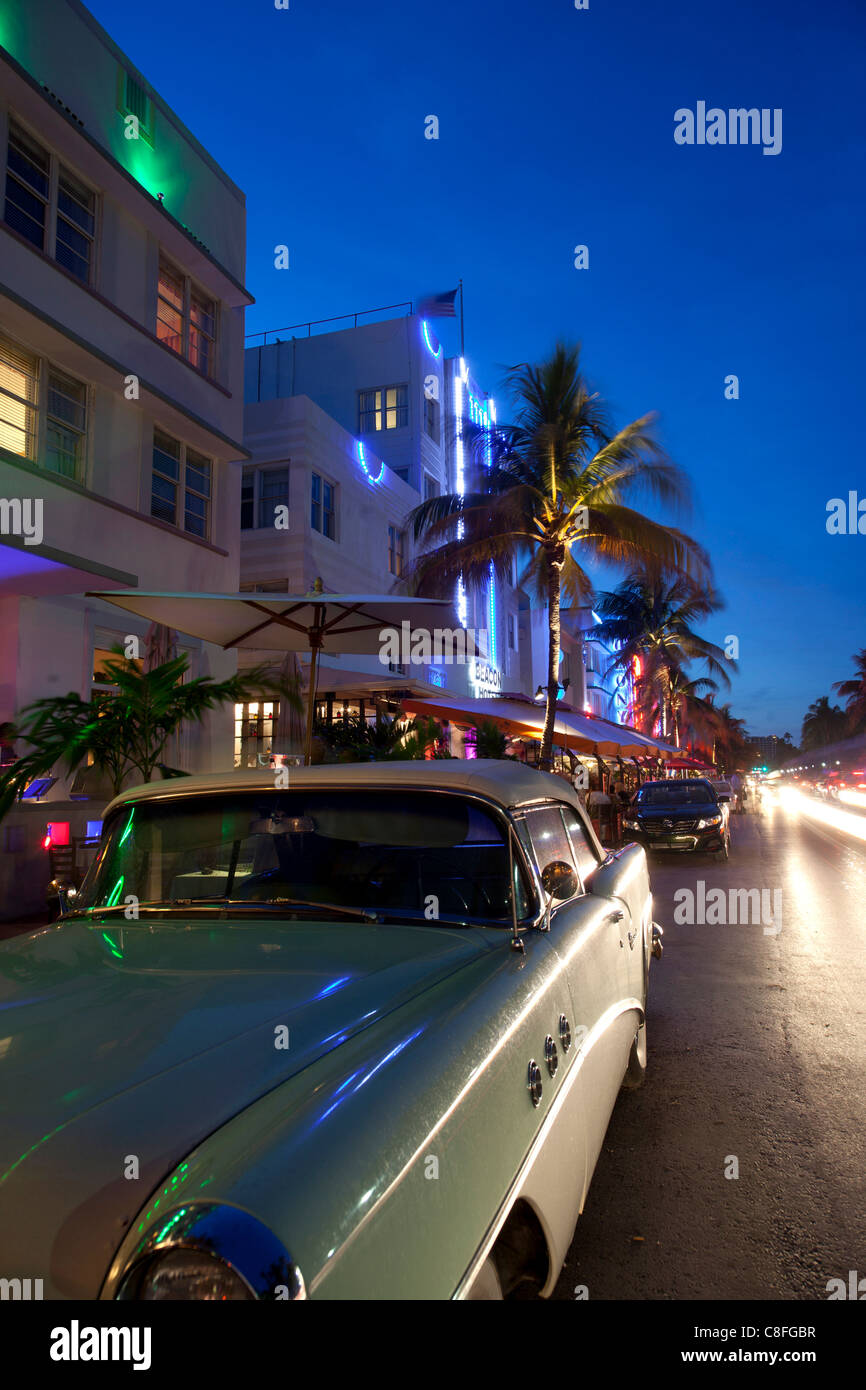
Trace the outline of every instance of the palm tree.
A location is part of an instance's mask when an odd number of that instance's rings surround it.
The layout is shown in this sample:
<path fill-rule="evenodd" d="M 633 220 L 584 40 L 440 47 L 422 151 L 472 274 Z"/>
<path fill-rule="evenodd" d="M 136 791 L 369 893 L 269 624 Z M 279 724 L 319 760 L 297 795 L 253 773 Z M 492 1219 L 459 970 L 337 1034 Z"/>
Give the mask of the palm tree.
<path fill-rule="evenodd" d="M 742 760 L 746 751 L 746 725 L 743 719 L 733 716 L 729 702 L 718 706 L 713 705 L 712 726 L 714 736 L 712 760 L 715 765 L 725 770 L 734 770 Z"/>
<path fill-rule="evenodd" d="M 676 576 L 672 581 L 657 573 L 635 570 L 614 591 L 600 593 L 596 605 L 604 621 L 592 633 L 616 647 L 617 651 L 606 672 L 632 669 L 636 659 L 640 662 L 636 705 L 644 712 L 654 693 L 659 699 L 662 735 L 667 736 L 671 725 L 676 733 L 673 709 L 673 692 L 676 673 L 693 660 L 704 662 L 710 674 L 730 686 L 729 668 L 738 669 L 719 646 L 699 636 L 693 625 L 720 610 L 723 599 L 709 584 L 698 585 L 687 576 Z M 717 689 L 716 682 L 712 681 L 703 690 Z"/>
<path fill-rule="evenodd" d="M 673 665 L 659 669 L 656 680 L 643 685 L 639 708 L 644 720 L 644 727 L 651 729 L 664 720 L 666 711 L 670 712 L 670 723 L 676 747 L 680 748 L 682 739 L 689 735 L 699 738 L 707 736 L 713 728 L 717 711 L 708 696 L 718 693 L 718 683 L 707 676 L 690 679 L 682 667 Z"/>
<path fill-rule="evenodd" d="M 855 734 L 866 730 L 866 647 L 852 657 L 857 674 L 854 678 L 834 683 L 832 687 L 836 692 L 846 698 L 846 709 L 850 734 Z"/>
<path fill-rule="evenodd" d="M 652 437 L 653 416 L 646 415 L 614 433 L 603 401 L 589 390 L 580 362 L 580 347 L 559 343 L 550 357 L 538 366 L 523 364 L 510 370 L 509 385 L 516 408 L 516 423 L 496 427 L 489 435 L 466 424 L 465 437 L 473 444 L 470 486 L 463 496 L 451 493 L 424 501 L 410 516 L 416 541 L 427 541 L 432 547 L 417 555 L 408 576 L 417 593 L 453 593 L 458 584 L 485 586 L 491 573 L 506 583 L 515 559 L 522 565 L 519 581 L 539 603 L 547 603 L 549 618 L 547 706 L 539 763 L 542 768 L 551 768 L 561 637 L 560 609 L 563 599 L 578 604 L 588 600 L 594 586 L 580 559 L 657 566 L 660 571 L 706 576 L 710 565 L 703 550 L 683 532 L 656 522 L 628 504 L 642 492 L 679 505 L 689 500 L 687 479 Z"/>
<path fill-rule="evenodd" d="M 849 730 L 848 716 L 838 705 L 830 706 L 829 697 L 822 696 L 810 705 L 802 724 L 801 745 L 804 750 L 821 747 L 844 739 Z"/>
<path fill-rule="evenodd" d="M 63 765 L 70 773 L 89 759 L 109 777 L 114 794 L 118 794 L 131 771 L 138 772 L 141 781 L 150 781 L 158 767 L 166 775 L 176 775 L 175 769 L 163 768 L 162 757 L 170 738 L 184 723 L 200 723 L 207 712 L 223 704 L 243 701 L 267 689 L 290 701 L 299 699 L 269 666 L 257 666 L 219 683 L 206 676 L 182 683 L 189 661 L 183 655 L 144 671 L 118 653 L 117 657 L 104 663 L 105 678 L 115 689 L 85 701 L 76 693 L 41 699 L 26 707 L 17 718 L 17 737 L 29 745 L 29 750 L 0 773 L 0 820 L 31 780 Z"/>

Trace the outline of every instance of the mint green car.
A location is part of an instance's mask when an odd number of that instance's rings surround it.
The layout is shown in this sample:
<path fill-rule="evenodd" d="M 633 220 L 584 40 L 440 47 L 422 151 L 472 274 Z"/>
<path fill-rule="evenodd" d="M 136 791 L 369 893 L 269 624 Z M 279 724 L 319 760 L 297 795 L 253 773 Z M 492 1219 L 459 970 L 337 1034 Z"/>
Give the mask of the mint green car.
<path fill-rule="evenodd" d="M 567 782 L 514 763 L 458 760 L 324 767 L 191 777 L 132 788 L 108 807 L 98 859 L 61 922 L 0 947 L 0 1275 L 38 1280 L 50 1299 L 207 1300 L 498 1298 L 553 1290 L 583 1205 L 619 1088 L 641 1083 L 646 1065 L 646 1002 L 650 957 L 661 954 L 644 853 L 636 844 L 606 855 Z"/>

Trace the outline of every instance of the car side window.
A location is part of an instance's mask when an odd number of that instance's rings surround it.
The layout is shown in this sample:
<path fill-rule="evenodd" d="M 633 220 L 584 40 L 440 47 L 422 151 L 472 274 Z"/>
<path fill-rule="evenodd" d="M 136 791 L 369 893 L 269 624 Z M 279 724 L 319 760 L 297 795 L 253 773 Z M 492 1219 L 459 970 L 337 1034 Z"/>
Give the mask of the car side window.
<path fill-rule="evenodd" d="M 553 861 L 564 861 L 573 867 L 577 868 L 569 837 L 566 831 L 561 809 L 557 805 L 529 810 L 525 814 L 525 821 L 529 834 L 539 872 Z"/>
<path fill-rule="evenodd" d="M 585 827 L 577 811 L 569 806 L 564 806 L 562 810 L 565 823 L 571 842 L 576 864 L 582 881 L 588 877 L 598 865 L 599 860 L 590 840 Z"/>

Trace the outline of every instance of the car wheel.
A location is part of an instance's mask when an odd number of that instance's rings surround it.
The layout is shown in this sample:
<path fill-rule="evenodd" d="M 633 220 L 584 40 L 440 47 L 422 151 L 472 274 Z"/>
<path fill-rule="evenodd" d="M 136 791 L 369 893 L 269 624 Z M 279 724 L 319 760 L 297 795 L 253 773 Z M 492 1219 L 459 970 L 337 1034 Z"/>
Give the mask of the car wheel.
<path fill-rule="evenodd" d="M 469 1292 L 466 1296 L 467 1301 L 502 1301 L 504 1296 L 498 1273 L 493 1259 L 489 1256 L 482 1266 Z"/>
<path fill-rule="evenodd" d="M 647 1065 L 646 1019 L 638 1028 L 633 1041 L 625 1074 L 622 1083 L 622 1089 L 628 1090 L 637 1089 L 644 1083 Z"/>
<path fill-rule="evenodd" d="M 721 849 L 717 853 L 720 861 L 726 861 L 729 859 L 730 843 L 730 836 L 727 836 L 724 841 Z"/>

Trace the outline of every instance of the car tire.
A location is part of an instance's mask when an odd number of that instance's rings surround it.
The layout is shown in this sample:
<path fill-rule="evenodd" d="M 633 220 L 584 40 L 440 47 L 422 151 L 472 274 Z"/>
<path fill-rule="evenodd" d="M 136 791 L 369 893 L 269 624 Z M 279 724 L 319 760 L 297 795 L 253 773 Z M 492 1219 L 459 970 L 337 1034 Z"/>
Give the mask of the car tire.
<path fill-rule="evenodd" d="M 625 1074 L 623 1079 L 621 1088 L 625 1090 L 634 1090 L 643 1085 L 646 1076 L 647 1058 L 646 1018 L 637 1030 L 633 1041 Z"/>
<path fill-rule="evenodd" d="M 730 836 L 727 836 L 721 849 L 716 853 L 720 862 L 725 862 L 729 859 L 730 847 Z"/>

